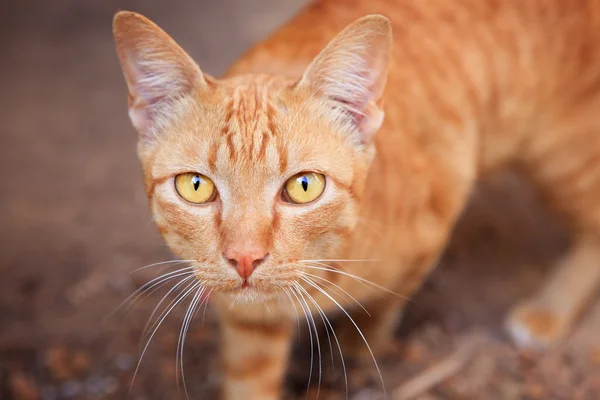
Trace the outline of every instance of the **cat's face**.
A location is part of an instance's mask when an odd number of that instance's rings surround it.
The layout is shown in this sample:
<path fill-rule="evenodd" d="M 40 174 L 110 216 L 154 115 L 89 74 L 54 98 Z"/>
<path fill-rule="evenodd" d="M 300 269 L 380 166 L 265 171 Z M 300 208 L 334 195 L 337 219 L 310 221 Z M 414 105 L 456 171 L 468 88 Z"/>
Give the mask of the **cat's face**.
<path fill-rule="evenodd" d="M 148 20 L 136 14 L 123 12 L 115 17 L 115 37 L 130 93 L 130 116 L 140 135 L 138 150 L 144 169 L 147 191 L 154 218 L 162 235 L 174 253 L 193 264 L 198 280 L 209 289 L 250 299 L 275 293 L 299 280 L 307 260 L 329 260 L 347 235 L 351 234 L 357 221 L 369 166 L 374 153 L 372 138 L 381 125 L 383 113 L 377 104 L 384 85 L 390 42 L 389 24 L 382 16 L 361 19 L 341 33 L 313 62 L 298 82 L 272 76 L 241 76 L 219 81 L 204 75 L 185 53 L 163 32 Z"/>

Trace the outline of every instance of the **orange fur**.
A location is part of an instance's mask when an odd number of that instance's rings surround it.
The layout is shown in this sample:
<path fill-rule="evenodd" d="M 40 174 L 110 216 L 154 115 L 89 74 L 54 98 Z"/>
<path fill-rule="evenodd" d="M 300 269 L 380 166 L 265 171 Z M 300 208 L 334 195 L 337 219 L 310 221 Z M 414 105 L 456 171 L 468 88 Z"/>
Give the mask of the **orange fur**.
<path fill-rule="evenodd" d="M 600 121 L 596 110 L 600 103 L 600 0 L 504 0 L 496 1 L 324 0 L 315 2 L 236 62 L 222 79 L 209 78 L 161 29 L 143 17 L 127 11 L 117 14 L 113 31 L 130 93 L 130 116 L 140 135 L 139 148 L 150 205 L 162 235 L 175 254 L 193 260 L 198 281 L 213 292 L 222 317 L 224 338 L 225 398 L 277 399 L 292 334 L 289 327 L 297 303 L 318 316 L 317 304 L 327 314 L 338 307 L 322 290 L 341 301 L 345 291 L 378 315 L 364 324 L 366 339 L 374 348 L 387 339 L 404 301 L 390 292 L 411 296 L 433 268 L 477 178 L 511 163 L 519 165 L 556 209 L 571 222 L 577 238 L 572 252 L 562 261 L 544 289 L 514 311 L 506 324 L 518 343 L 525 346 L 549 346 L 564 337 L 600 280 L 600 189 Z M 327 187 L 320 199 L 305 205 L 285 205 L 279 196 L 286 179 L 301 171 L 316 171 L 326 175 Z M 174 191 L 173 177 L 186 171 L 210 176 L 218 189 L 218 201 L 203 205 L 189 205 Z M 228 244 L 250 240 L 270 254 L 248 279 L 249 288 L 221 256 Z M 347 260 L 325 265 L 301 260 Z M 373 284 L 390 298 L 374 297 Z M 347 342 L 356 348 L 356 338 L 344 333 Z M 383 16 L 358 17 L 379 12 L 390 17 L 391 23 Z M 289 295 L 290 305 L 277 300 Z"/>

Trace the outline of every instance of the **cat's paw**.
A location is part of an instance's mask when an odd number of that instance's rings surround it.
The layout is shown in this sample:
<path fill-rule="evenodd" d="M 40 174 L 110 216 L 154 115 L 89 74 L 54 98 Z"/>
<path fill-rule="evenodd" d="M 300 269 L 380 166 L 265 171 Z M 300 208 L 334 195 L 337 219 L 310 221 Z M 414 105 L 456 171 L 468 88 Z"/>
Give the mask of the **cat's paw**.
<path fill-rule="evenodd" d="M 537 350 L 546 350 L 556 345 L 564 336 L 568 328 L 568 323 L 557 314 L 547 307 L 534 303 L 523 303 L 516 306 L 508 316 L 505 326 L 516 345 L 521 348 Z"/>

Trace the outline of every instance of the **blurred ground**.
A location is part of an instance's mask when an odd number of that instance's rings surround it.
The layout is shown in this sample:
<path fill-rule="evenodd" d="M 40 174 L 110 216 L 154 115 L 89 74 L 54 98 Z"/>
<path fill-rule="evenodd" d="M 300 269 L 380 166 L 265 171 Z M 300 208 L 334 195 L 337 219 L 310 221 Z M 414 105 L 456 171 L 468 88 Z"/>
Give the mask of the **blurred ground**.
<path fill-rule="evenodd" d="M 141 183 L 141 173 L 135 153 L 135 136 L 126 115 L 126 93 L 111 38 L 111 17 L 118 8 L 143 12 L 172 34 L 207 72 L 218 75 L 249 45 L 264 36 L 301 6 L 303 0 L 135 1 L 24 0 L 0 3 L 0 210 L 0 400 L 125 399 L 138 358 L 142 328 L 160 297 L 153 294 L 131 313 L 104 320 L 126 296 L 152 276 L 152 271 L 130 274 L 137 267 L 171 258 L 151 223 Z M 421 399 L 600 399 L 600 305 L 587 313 L 581 328 L 560 351 L 545 357 L 515 352 L 502 331 L 502 317 L 512 303 L 536 289 L 549 263 L 567 244 L 561 226 L 547 215 L 524 185 L 508 173 L 482 186 L 461 222 L 442 264 L 409 308 L 395 344 L 381 361 L 388 388 L 395 388 L 452 353 L 462 343 L 463 334 L 478 329 L 486 339 L 460 374 L 425 394 Z M 168 319 L 155 337 L 135 380 L 130 398 L 154 400 L 186 398 L 176 387 L 175 350 L 183 309 Z M 217 340 L 214 320 L 209 310 L 205 324 L 195 323 L 186 342 L 185 369 L 191 399 L 214 399 L 218 389 Z M 300 343 L 287 384 L 288 398 L 303 398 L 307 376 L 306 346 Z M 377 398 L 378 383 L 367 371 L 351 383 L 351 395 L 357 399 Z M 326 367 L 322 398 L 344 398 L 339 366 L 335 369 Z"/>

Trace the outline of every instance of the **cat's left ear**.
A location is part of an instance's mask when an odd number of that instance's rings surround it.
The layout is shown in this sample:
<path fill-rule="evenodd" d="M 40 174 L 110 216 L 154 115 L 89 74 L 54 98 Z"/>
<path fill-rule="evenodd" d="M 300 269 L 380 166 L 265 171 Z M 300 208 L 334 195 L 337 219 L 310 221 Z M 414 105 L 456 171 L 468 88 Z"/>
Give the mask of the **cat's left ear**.
<path fill-rule="evenodd" d="M 298 84 L 298 87 L 307 87 L 312 91 L 320 94 L 330 101 L 333 109 L 345 123 L 349 123 L 352 129 L 358 132 L 361 142 L 368 144 L 382 125 L 384 114 L 381 100 L 386 81 L 390 58 L 392 39 L 391 23 L 388 18 L 382 15 L 370 15 L 359 19 L 347 27 L 332 40 L 311 63 Z"/>
<path fill-rule="evenodd" d="M 171 37 L 155 24 L 143 16 L 133 12 L 121 11 L 115 15 L 113 23 L 113 32 L 117 50 L 129 91 L 129 114 L 132 122 L 143 140 L 151 140 L 155 134 L 156 128 L 168 113 L 172 100 L 188 94 L 194 90 L 207 87 L 207 82 L 199 67 L 191 58 Z"/>

